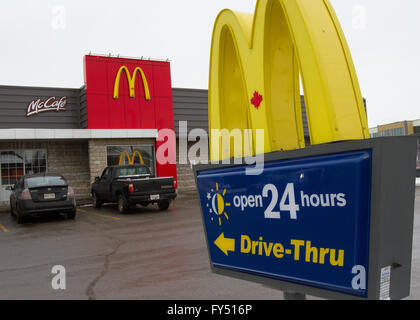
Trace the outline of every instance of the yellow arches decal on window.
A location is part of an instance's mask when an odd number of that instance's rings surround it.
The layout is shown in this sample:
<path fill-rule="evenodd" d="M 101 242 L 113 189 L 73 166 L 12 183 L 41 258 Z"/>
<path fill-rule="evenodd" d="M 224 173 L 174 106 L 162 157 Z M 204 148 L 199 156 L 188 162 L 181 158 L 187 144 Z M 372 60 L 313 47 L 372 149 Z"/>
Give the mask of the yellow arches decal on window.
<path fill-rule="evenodd" d="M 135 68 L 133 75 L 130 75 L 130 73 L 126 66 L 122 66 L 118 71 L 115 79 L 114 86 L 113 98 L 118 100 L 119 96 L 119 93 L 120 79 L 122 71 L 125 71 L 127 78 L 129 86 L 129 96 L 132 98 L 136 97 L 135 96 L 135 84 L 137 72 L 140 73 L 142 80 L 144 88 L 145 96 L 145 98 L 148 102 L 150 99 L 150 93 L 147 80 L 145 75 L 143 71 L 140 67 Z"/>
<path fill-rule="evenodd" d="M 338 141 L 369 138 L 368 126 L 362 97 L 350 52 L 337 18 L 331 5 L 328 0 L 258 0 L 254 15 L 234 12 L 228 9 L 223 10 L 216 19 L 212 39 L 209 85 L 209 131 L 215 130 L 252 129 L 252 154 L 256 153 L 255 140 L 257 129 L 264 129 L 264 152 L 268 152 L 301 148 L 305 146 L 302 123 L 299 72 L 302 80 L 310 136 L 312 144 L 319 144 Z M 210 135 L 211 161 L 217 161 L 227 158 L 217 140 Z"/>
<path fill-rule="evenodd" d="M 133 153 L 132 158 L 127 151 L 123 151 L 120 156 L 119 163 L 120 166 L 121 164 L 122 166 L 123 162 L 125 156 L 127 160 L 129 165 L 133 165 L 135 160 L 136 155 L 138 155 L 141 164 L 144 164 L 144 161 L 139 150 L 135 150 Z"/>

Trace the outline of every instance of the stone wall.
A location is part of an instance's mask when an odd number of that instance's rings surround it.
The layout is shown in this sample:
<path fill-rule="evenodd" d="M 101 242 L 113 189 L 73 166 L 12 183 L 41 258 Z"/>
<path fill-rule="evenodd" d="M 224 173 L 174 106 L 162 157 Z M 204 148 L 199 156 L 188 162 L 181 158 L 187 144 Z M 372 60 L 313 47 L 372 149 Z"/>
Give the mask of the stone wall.
<path fill-rule="evenodd" d="M 0 142 L 0 150 L 47 149 L 47 172 L 62 174 L 68 181 L 75 191 L 76 197 L 79 200 L 90 198 L 90 187 L 96 176 L 100 176 L 107 165 L 106 147 L 112 145 L 130 145 L 155 144 L 155 139 L 137 139 L 95 139 L 87 141 L 78 140 L 60 141 L 16 141 Z M 178 148 L 177 153 L 177 167 L 178 189 L 179 197 L 192 196 L 196 196 L 196 185 L 191 165 L 185 154 L 180 156 Z M 195 142 L 189 142 L 187 150 L 188 151 Z"/>
<path fill-rule="evenodd" d="M 90 191 L 88 145 L 87 141 L 76 141 L 16 141 L 0 142 L 0 150 L 19 150 L 42 149 L 47 149 L 47 172 L 60 174 L 64 176 L 73 188 L 77 199 L 85 199 L 89 197 Z"/>
<path fill-rule="evenodd" d="M 90 190 L 88 144 L 87 141 L 67 141 L 65 142 L 48 142 L 47 147 L 47 159 L 48 172 L 59 173 L 65 177 L 74 190 L 76 199 L 80 200 L 90 198 Z"/>
<path fill-rule="evenodd" d="M 190 142 L 186 143 L 185 140 L 180 143 L 187 144 L 187 154 L 180 154 L 179 145 L 181 140 L 177 139 L 177 144 L 178 148 L 177 153 L 177 167 L 178 189 L 178 193 L 180 197 L 186 197 L 197 196 L 197 192 L 196 183 L 190 160 L 192 160 L 188 158 L 188 152 L 190 149 L 196 142 Z M 208 161 L 208 151 L 202 155 L 198 154 L 197 156 L 201 156 Z M 200 151 L 206 151 L 205 149 Z"/>
<path fill-rule="evenodd" d="M 88 160 L 90 171 L 90 182 L 92 183 L 97 176 L 101 176 L 102 172 L 107 166 L 107 158 L 106 147 L 112 145 L 130 145 L 155 144 L 155 140 L 153 139 L 137 138 L 139 139 L 97 139 L 89 140 L 88 145 L 89 160 Z"/>

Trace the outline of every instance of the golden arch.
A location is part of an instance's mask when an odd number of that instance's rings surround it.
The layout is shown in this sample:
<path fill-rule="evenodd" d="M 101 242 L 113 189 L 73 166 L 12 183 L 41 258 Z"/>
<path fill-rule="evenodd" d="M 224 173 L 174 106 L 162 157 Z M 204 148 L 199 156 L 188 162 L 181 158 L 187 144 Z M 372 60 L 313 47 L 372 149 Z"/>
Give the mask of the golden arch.
<path fill-rule="evenodd" d="M 337 141 L 369 138 L 369 133 L 364 105 L 355 70 L 347 43 L 331 4 L 328 0 L 258 0 L 254 15 L 234 12 L 228 9 L 221 11 L 216 19 L 212 39 L 209 84 L 209 132 L 213 129 L 253 129 L 253 154 L 255 154 L 255 129 L 264 129 L 264 153 L 268 152 L 301 148 L 305 146 L 302 126 L 299 75 L 300 70 L 304 91 L 310 137 L 313 145 Z M 217 142 L 210 137 L 211 161 L 217 161 L 226 158 Z M 262 97 L 258 108 L 252 104 L 254 95 Z"/>
<path fill-rule="evenodd" d="M 115 79 L 114 86 L 113 98 L 118 100 L 119 96 L 119 93 L 120 79 L 122 71 L 125 71 L 127 78 L 129 86 L 129 94 L 131 98 L 135 98 L 135 84 L 137 72 L 140 73 L 142 80 L 144 88 L 145 94 L 145 98 L 148 102 L 151 98 L 150 97 L 150 93 L 147 80 L 145 75 L 143 71 L 140 67 L 136 67 L 134 71 L 132 77 L 126 66 L 122 66 L 118 71 Z"/>
<path fill-rule="evenodd" d="M 144 161 L 141 155 L 140 151 L 136 150 L 135 150 L 131 158 L 130 157 L 129 153 L 127 151 L 123 151 L 120 156 L 119 163 L 119 165 L 123 165 L 122 164 L 125 156 L 128 161 L 128 164 L 131 165 L 133 165 L 135 160 L 136 155 L 138 155 L 139 159 L 140 159 L 140 163 L 144 165 Z"/>

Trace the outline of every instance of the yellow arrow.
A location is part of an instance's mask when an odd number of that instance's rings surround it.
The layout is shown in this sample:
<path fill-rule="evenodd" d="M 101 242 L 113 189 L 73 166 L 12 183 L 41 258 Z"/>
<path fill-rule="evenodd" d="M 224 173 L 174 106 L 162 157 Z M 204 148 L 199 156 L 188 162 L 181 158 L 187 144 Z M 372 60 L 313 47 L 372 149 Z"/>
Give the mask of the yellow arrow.
<path fill-rule="evenodd" d="M 231 239 L 227 238 L 224 237 L 224 233 L 222 232 L 220 236 L 214 241 L 214 243 L 224 254 L 228 256 L 228 251 L 230 251 L 234 252 L 235 250 L 235 239 Z"/>

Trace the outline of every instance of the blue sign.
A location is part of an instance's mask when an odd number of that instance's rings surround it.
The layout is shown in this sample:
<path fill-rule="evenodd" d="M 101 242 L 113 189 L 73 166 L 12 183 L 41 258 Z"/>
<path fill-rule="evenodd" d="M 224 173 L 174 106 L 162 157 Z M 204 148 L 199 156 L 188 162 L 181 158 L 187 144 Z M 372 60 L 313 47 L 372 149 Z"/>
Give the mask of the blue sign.
<path fill-rule="evenodd" d="M 372 161 L 371 150 L 366 150 L 280 161 L 266 162 L 262 175 L 247 175 L 247 165 L 201 170 L 197 171 L 197 182 L 211 261 L 214 266 L 223 268 L 335 291 L 367 298 L 367 283 L 369 252 L 370 208 Z"/>

